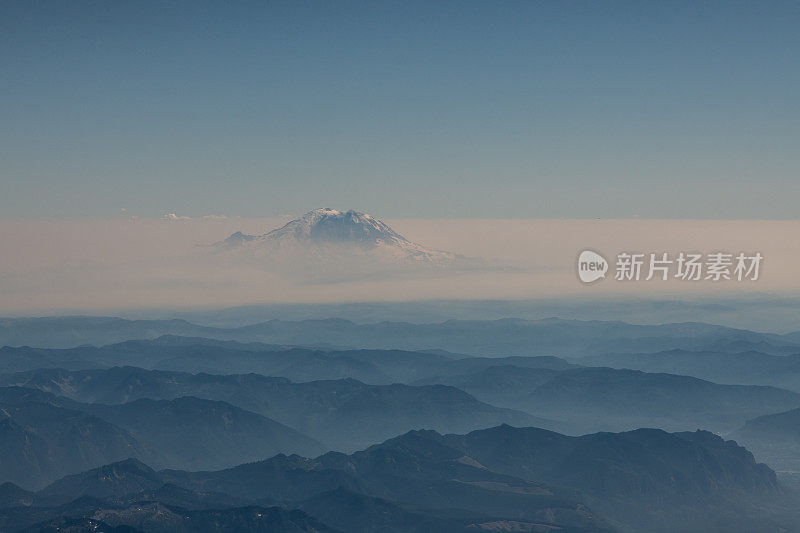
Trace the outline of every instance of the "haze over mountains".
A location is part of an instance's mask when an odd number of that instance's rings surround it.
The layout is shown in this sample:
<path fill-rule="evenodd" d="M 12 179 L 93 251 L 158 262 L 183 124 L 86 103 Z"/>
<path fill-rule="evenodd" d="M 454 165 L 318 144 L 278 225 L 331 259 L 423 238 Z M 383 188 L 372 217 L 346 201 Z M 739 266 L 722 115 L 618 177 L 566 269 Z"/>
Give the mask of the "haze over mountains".
<path fill-rule="evenodd" d="M 120 316 L 127 318 L 163 319 L 181 318 L 197 324 L 219 327 L 235 327 L 277 319 L 292 321 L 312 319 L 340 318 L 362 324 L 380 322 L 439 323 L 449 320 L 477 320 L 484 321 L 512 317 L 528 320 L 539 320 L 555 317 L 573 320 L 601 320 L 654 325 L 672 323 L 700 322 L 756 331 L 789 332 L 797 330 L 797 323 L 791 319 L 791 311 L 800 301 L 788 295 L 774 296 L 768 294 L 735 296 L 731 295 L 686 297 L 616 296 L 584 292 L 570 297 L 556 298 L 544 296 L 526 299 L 503 300 L 449 299 L 432 299 L 405 301 L 368 301 L 317 303 L 265 303 L 219 308 L 120 310 Z"/>
<path fill-rule="evenodd" d="M 231 219 L 223 220 L 130 220 L 22 222 L 1 225 L 0 247 L 17 251 L 0 257 L 1 314 L 8 316 L 72 313 L 111 314 L 149 318 L 174 316 L 221 325 L 252 323 L 272 318 L 341 317 L 364 321 L 378 320 L 436 322 L 451 318 L 488 319 L 501 317 L 607 319 L 652 323 L 699 321 L 773 331 L 790 331 L 796 327 L 788 317 L 797 304 L 793 265 L 798 252 L 792 238 L 798 225 L 765 221 L 717 221 L 697 222 L 562 220 L 391 220 L 392 230 L 429 251 L 444 250 L 461 256 L 441 267 L 411 260 L 397 261 L 408 254 L 394 246 L 364 250 L 357 240 L 320 246 L 306 241 L 290 252 L 260 254 L 257 238 L 231 249 L 211 245 L 235 233 L 258 238 L 285 224 L 285 219 Z M 761 250 L 770 264 L 757 284 L 668 284 L 669 294 L 655 293 L 661 285 L 605 283 L 586 291 L 575 277 L 575 254 L 585 246 L 601 246 L 604 254 L 627 249 Z M 218 310 L 240 305 L 236 321 Z M 298 312 L 297 305 L 304 305 L 307 312 Z M 52 286 L 63 287 L 58 291 L 46 290 Z"/>
<path fill-rule="evenodd" d="M 637 369 L 650 372 L 664 372 L 690 375 L 718 382 L 735 384 L 746 383 L 778 386 L 798 391 L 800 387 L 800 349 L 793 345 L 776 346 L 768 343 L 731 343 L 727 346 L 714 346 L 707 350 L 691 350 L 675 349 L 651 353 L 603 354 L 574 361 L 621 368 Z"/>
<path fill-rule="evenodd" d="M 736 2 L 442 1 L 16 1 L 0 2 L 0 533 L 800 533 L 800 1 Z"/>
<path fill-rule="evenodd" d="M 101 406 L 80 408 L 126 427 L 136 423 L 131 417 L 143 424 L 153 419 L 150 411 L 179 407 L 176 403 L 187 403 L 187 397 L 194 397 L 193 404 L 201 403 L 197 398 L 223 400 L 227 405 L 218 405 L 211 402 L 195 406 L 199 412 L 192 414 L 214 420 L 221 415 L 214 410 L 236 406 L 248 412 L 237 412 L 239 417 L 257 413 L 290 426 L 324 443 L 330 449 L 352 451 L 414 428 L 433 428 L 446 432 L 462 431 L 504 423 L 519 425 L 545 425 L 552 428 L 552 422 L 521 411 L 496 407 L 479 401 L 459 389 L 445 386 L 369 385 L 350 379 L 293 383 L 286 379 L 253 374 L 233 375 L 192 374 L 175 372 L 149 371 L 132 367 L 117 367 L 107 370 L 70 372 L 59 370 L 43 370 L 2 376 L 3 384 L 37 389 L 83 402 L 125 405 L 115 408 Z M 285 447 L 281 451 L 302 453 L 301 445 L 310 446 L 298 436 L 283 441 L 294 442 L 293 447 Z M 157 406 L 143 399 L 172 400 L 172 404 Z M 230 433 L 231 414 L 227 414 L 226 433 Z M 176 421 L 181 417 L 176 413 L 168 415 Z M 249 458 L 245 455 L 240 455 L 241 463 Z"/>
<path fill-rule="evenodd" d="M 230 328 L 202 326 L 178 319 L 166 320 L 130 320 L 112 317 L 45 317 L 0 319 L 0 345 L 70 348 L 88 343 L 97 346 L 133 339 L 152 339 L 165 335 L 171 335 L 300 346 L 345 347 L 415 350 L 439 349 L 461 354 L 495 356 L 506 355 L 550 355 L 575 357 L 611 353 L 654 353 L 672 349 L 713 350 L 721 346 L 733 346 L 737 352 L 757 347 L 766 353 L 787 354 L 800 346 L 800 331 L 786 334 L 763 333 L 696 322 L 653 325 L 639 325 L 616 321 L 584 321 L 553 318 L 538 320 L 504 319 L 485 321 L 454 320 L 419 324 L 404 322 L 357 323 L 341 319 L 314 319 L 294 321 L 275 320 Z"/>
<path fill-rule="evenodd" d="M 792 370 L 800 345 L 797 334 L 768 334 L 695 322 L 645 326 L 613 321 L 539 320 L 450 321 L 427 324 L 399 322 L 357 323 L 341 319 L 274 321 L 232 328 L 202 326 L 181 320 L 127 320 L 94 316 L 3 320 L 0 329 L 0 447 L 0 532 L 70 526 L 77 531 L 128 526 L 144 531 L 376 531 L 612 531 L 783 531 L 800 522 L 800 492 L 790 470 L 800 463 L 800 434 L 792 430 L 800 402 L 800 384 Z"/>
<path fill-rule="evenodd" d="M 688 376 L 594 367 L 581 367 L 555 357 L 459 357 L 417 352 L 369 350 L 324 351 L 307 349 L 278 349 L 226 343 L 169 337 L 161 340 L 128 342 L 104 347 L 57 350 L 3 349 L 14 370 L 31 358 L 34 367 L 45 358 L 52 367 L 82 364 L 86 371 L 44 370 L 10 373 L 0 377 L 0 384 L 40 388 L 81 401 L 119 403 L 147 397 L 172 399 L 184 395 L 220 399 L 279 420 L 293 420 L 303 429 L 316 425 L 313 436 L 330 444 L 341 441 L 332 434 L 322 433 L 327 423 L 313 422 L 313 411 L 299 412 L 289 399 L 316 404 L 336 390 L 336 406 L 347 400 L 349 407 L 373 408 L 379 404 L 394 414 L 393 423 L 401 423 L 411 412 L 416 419 L 444 431 L 461 431 L 480 426 L 437 425 L 441 423 L 464 424 L 452 408 L 463 405 L 477 423 L 491 412 L 481 401 L 518 411 L 495 412 L 494 423 L 533 423 L 534 419 L 523 417 L 519 410 L 537 417 L 536 424 L 569 432 L 630 429 L 649 422 L 671 430 L 705 427 L 720 431 L 732 431 L 754 416 L 800 406 L 800 394 L 775 387 L 718 384 Z M 358 424 L 355 411 L 340 420 L 331 420 L 332 428 Z M 389 426 L 379 439 L 415 426 Z M 319 380 L 326 375 L 350 374 L 360 379 Z M 219 375 L 231 370 L 283 377 L 273 379 L 251 374 Z M 105 364 L 134 365 L 156 369 L 148 372 L 131 366 L 101 369 Z M 355 439 L 363 430 L 355 426 L 346 439 Z M 435 413 L 446 414 L 440 422 L 434 422 Z M 380 426 L 372 424 L 369 429 L 376 432 Z M 207 372 L 198 376 L 186 372 Z M 338 411 L 326 411 L 328 418 Z M 373 434 L 365 442 L 377 439 Z"/>
<path fill-rule="evenodd" d="M 8 502 L 26 500 L 28 506 L 0 509 L 0 527 L 12 528 L 58 518 L 66 505 L 80 508 L 85 516 L 112 524 L 147 524 L 147 530 L 167 531 L 175 514 L 216 505 L 230 514 L 248 513 L 247 505 L 278 505 L 302 510 L 296 520 L 308 515 L 341 531 L 451 531 L 521 531 L 554 528 L 567 531 L 613 531 L 616 523 L 646 526 L 650 531 L 699 530 L 704 527 L 752 526 L 758 523 L 748 514 L 758 509 L 736 503 L 744 496 L 759 504 L 782 499 L 775 475 L 767 466 L 757 464 L 746 450 L 707 432 L 672 434 L 657 430 L 569 437 L 542 430 L 501 426 L 464 435 L 443 435 L 430 431 L 414 431 L 350 455 L 331 453 L 312 459 L 285 455 L 216 472 L 155 471 L 139 461 L 129 460 L 61 479 L 36 493 L 27 493 L 6 484 L 2 490 Z M 770 519 L 768 526 L 779 525 L 786 516 Z M 608 521 L 595 514 L 595 507 L 605 511 Z M 708 510 L 726 508 L 709 516 Z"/>
<path fill-rule="evenodd" d="M 188 397 L 157 401 L 145 398 L 119 405 L 106 405 L 98 403 L 83 403 L 35 389 L 16 387 L 0 387 L 0 411 L 4 459 L 0 465 L 2 479 L 34 488 L 69 473 L 75 473 L 107 463 L 133 457 L 164 467 L 199 469 L 222 468 L 280 453 L 318 454 L 326 450 L 323 445 L 299 432 L 263 416 L 243 410 L 225 402 Z"/>

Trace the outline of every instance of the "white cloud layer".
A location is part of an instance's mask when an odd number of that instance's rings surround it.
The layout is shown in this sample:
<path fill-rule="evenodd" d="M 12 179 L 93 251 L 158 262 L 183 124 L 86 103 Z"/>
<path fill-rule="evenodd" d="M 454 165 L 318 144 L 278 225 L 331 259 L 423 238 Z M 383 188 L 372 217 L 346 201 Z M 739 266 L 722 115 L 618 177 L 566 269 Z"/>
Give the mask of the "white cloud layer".
<path fill-rule="evenodd" d="M 164 214 L 161 218 L 163 219 L 161 220 L 174 221 L 187 221 L 192 220 L 191 217 L 184 216 L 180 216 L 174 213 L 170 213 L 168 214 Z"/>
<path fill-rule="evenodd" d="M 411 279 L 392 276 L 333 283 L 306 283 L 215 252 L 210 245 L 237 231 L 258 235 L 283 224 L 283 219 L 214 219 L 214 224 L 173 215 L 182 224 L 164 224 L 158 220 L 1 221 L 0 231 L 0 315 L 42 314 L 64 310 L 93 312 L 107 309 L 220 307 L 264 302 L 327 302 L 430 299 L 529 298 L 569 295 L 657 295 L 678 298 L 682 295 L 763 293 L 798 294 L 797 266 L 800 262 L 800 221 L 583 220 L 386 220 L 396 231 L 427 247 L 441 249 L 514 267 L 503 271 L 461 273 L 426 279 Z M 761 280 L 750 284 L 681 284 L 677 282 L 626 284 L 603 281 L 589 286 L 579 283 L 575 270 L 576 255 L 586 248 L 609 254 L 622 250 L 673 253 L 681 250 L 761 252 L 765 256 Z"/>

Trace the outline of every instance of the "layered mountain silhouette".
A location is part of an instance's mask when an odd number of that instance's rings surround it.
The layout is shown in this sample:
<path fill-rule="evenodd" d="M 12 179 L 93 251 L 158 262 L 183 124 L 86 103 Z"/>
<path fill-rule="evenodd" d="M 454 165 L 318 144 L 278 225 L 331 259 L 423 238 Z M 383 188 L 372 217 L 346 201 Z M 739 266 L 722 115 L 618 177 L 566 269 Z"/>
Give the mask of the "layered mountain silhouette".
<path fill-rule="evenodd" d="M 442 385 L 412 386 L 402 384 L 382 385 L 369 385 L 353 379 L 329 380 L 295 383 L 285 378 L 264 376 L 256 374 L 230 375 L 195 374 L 179 372 L 152 371 L 131 367 L 118 367 L 110 369 L 71 372 L 60 370 L 45 370 L 8 376 L 5 381 L 68 396 L 76 401 L 109 404 L 122 404 L 145 398 L 173 400 L 185 396 L 219 400 L 278 421 L 318 440 L 331 449 L 352 450 L 360 448 L 413 428 L 433 428 L 445 432 L 461 432 L 502 423 L 553 427 L 553 422 L 518 410 L 496 407 L 480 401 L 462 390 Z M 147 402 L 140 402 L 139 409 L 150 406 Z"/>
<path fill-rule="evenodd" d="M 112 405 L 81 403 L 39 390 L 14 387 L 0 387 L 0 441 L 4 455 L 0 463 L 0 478 L 27 487 L 38 487 L 61 476 L 129 457 L 135 457 L 161 467 L 200 469 L 214 469 L 265 458 L 281 452 L 315 455 L 327 449 L 322 444 L 282 424 L 258 414 L 246 411 L 224 402 L 188 397 L 165 400 L 140 399 L 126 404 Z"/>
<path fill-rule="evenodd" d="M 774 335 L 696 323 L 644 326 L 609 321 L 541 320 L 450 321 L 432 324 L 396 322 L 357 323 L 339 319 L 265 322 L 231 329 L 202 326 L 179 320 L 128 320 L 112 318 L 67 317 L 0 320 L 0 417 L 0 531 L 313 531 L 326 532 L 627 531 L 792 531 L 800 521 L 792 472 L 800 470 L 800 393 L 773 385 L 796 387 L 797 334 Z"/>
<path fill-rule="evenodd" d="M 88 404 L 82 407 L 84 411 L 124 428 L 151 450 L 151 463 L 161 467 L 188 469 L 217 469 L 243 462 L 259 460 L 281 452 L 311 455 L 320 453 L 326 449 L 321 443 L 285 425 L 259 414 L 243 410 L 226 402 L 190 397 L 181 397 L 171 400 L 156 400 L 145 398 L 118 405 Z"/>
<path fill-rule="evenodd" d="M 689 375 L 721 383 L 770 385 L 791 389 L 800 392 L 800 347 L 786 347 L 786 353 L 780 355 L 754 350 L 738 351 L 744 346 L 732 344 L 729 351 L 691 350 L 675 349 L 651 353 L 604 354 L 586 357 L 579 360 L 582 364 L 600 365 L 641 370 L 652 372 L 663 372 Z M 760 343 L 758 348 L 770 350 L 770 346 Z"/>
<path fill-rule="evenodd" d="M 0 461 L 0 478 L 30 488 L 35 488 L 66 474 L 78 472 L 98 465 L 132 456 L 149 458 L 148 450 L 129 432 L 105 420 L 78 410 L 65 408 L 43 402 L 25 401 L 18 402 L 5 400 L 0 403 L 0 447 L 2 454 Z M 6 391 L 0 389 L 0 394 Z"/>
<path fill-rule="evenodd" d="M 744 437 L 756 437 L 778 441 L 792 441 L 800 444 L 800 408 L 782 412 L 758 417 L 747 421 L 743 428 L 737 434 Z"/>
<path fill-rule="evenodd" d="M 181 369 L 170 371 L 125 367 L 72 371 L 52 369 L 0 375 L 0 384 L 36 388 L 84 402 L 123 403 L 141 398 L 172 399 L 184 396 L 221 400 L 289 425 L 335 449 L 355 449 L 412 428 L 426 427 L 443 431 L 460 432 L 503 422 L 544 427 L 572 433 L 604 430 L 617 431 L 655 425 L 673 431 L 704 428 L 722 432 L 736 431 L 749 418 L 800 407 L 800 393 L 774 387 L 720 384 L 688 376 L 597 367 L 582 367 L 554 357 L 472 357 L 393 350 L 344 350 L 328 351 L 298 348 L 259 351 L 263 345 L 170 338 L 153 341 L 131 341 L 98 349 L 49 350 L 49 358 L 74 357 L 120 364 L 138 360 L 155 368 Z M 342 448 L 348 439 L 358 439 L 350 448 Z M 235 375 L 223 374 L 229 370 L 247 372 Z M 318 379 L 327 375 L 340 379 Z M 340 376 L 358 376 L 360 380 Z"/>
<path fill-rule="evenodd" d="M 651 425 L 673 430 L 703 427 L 717 431 L 731 431 L 751 416 L 799 406 L 800 395 L 790 391 L 771 387 L 732 385 L 722 385 L 686 376 L 604 368 L 582 368 L 562 372 L 514 403 L 519 408 L 536 409 L 541 416 L 551 417 L 563 415 L 583 428 L 617 430 Z"/>
<path fill-rule="evenodd" d="M 549 355 L 564 357 L 581 357 L 612 353 L 653 353 L 676 349 L 693 351 L 718 350 L 721 345 L 732 346 L 735 353 L 741 351 L 741 346 L 764 345 L 780 348 L 781 352 L 800 350 L 800 333 L 782 335 L 758 332 L 700 323 L 680 323 L 656 325 L 641 325 L 615 321 L 588 321 L 556 319 L 531 320 L 513 319 L 487 320 L 451 320 L 435 323 L 384 322 L 358 323 L 337 318 L 290 321 L 277 319 L 239 327 L 212 327 L 193 324 L 184 320 L 132 320 L 110 317 L 44 317 L 0 319 L 0 346 L 70 348 L 89 344 L 97 346 L 135 339 L 153 339 L 166 335 L 172 335 L 244 342 L 257 342 L 283 346 L 340 347 L 379 349 L 424 350 L 440 349 L 459 354 L 488 356 Z M 39 352 L 32 348 L 31 357 Z"/>
<path fill-rule="evenodd" d="M 495 405 L 523 410 L 548 419 L 561 421 L 562 425 L 556 426 L 570 432 L 613 431 L 652 426 L 675 431 L 703 428 L 726 433 L 736 430 L 749 418 L 800 406 L 800 395 L 794 391 L 766 386 L 719 384 L 690 376 L 598 367 L 575 367 L 563 369 L 526 367 L 520 363 L 525 358 L 501 358 L 499 364 L 466 372 L 442 373 L 413 382 L 419 384 L 438 382 L 462 389 L 479 399 Z"/>
<path fill-rule="evenodd" d="M 428 351 L 320 349 L 169 336 L 165 336 L 154 340 L 128 341 L 100 347 L 82 347 L 67 349 L 0 348 L 0 372 L 10 373 L 41 368 L 83 369 L 106 368 L 110 366 L 133 366 L 152 369 L 215 373 L 258 373 L 266 375 L 286 377 L 295 381 L 310 381 L 320 379 L 354 378 L 373 384 L 388 384 L 415 380 L 433 376 L 456 374 L 504 364 L 526 367 L 564 369 L 575 366 L 561 359 L 547 356 L 529 357 L 481 358 L 449 353 L 445 355 Z"/>
<path fill-rule="evenodd" d="M 329 453 L 313 459 L 281 455 L 262 461 L 213 472 L 157 471 L 133 458 L 63 478 L 38 492 L 30 493 L 5 485 L 2 492 L 15 495 L 20 506 L 0 509 L 0 526 L 13 531 L 33 524 L 85 517 L 115 526 L 126 525 L 153 531 L 166 531 L 177 524 L 174 517 L 181 516 L 199 531 L 213 531 L 222 524 L 240 523 L 240 530 L 299 531 L 397 532 L 538 531 L 610 531 L 619 526 L 626 530 L 671 531 L 722 530 L 731 526 L 753 530 L 778 526 L 786 516 L 770 516 L 768 511 L 782 496 L 773 471 L 755 461 L 747 450 L 707 432 L 673 433 L 651 430 L 570 437 L 540 429 L 502 426 L 461 435 L 444 435 L 431 431 L 413 431 L 352 454 Z M 255 529 L 247 519 L 268 511 L 318 529 Z M 205 521 L 218 512 L 216 525 Z"/>
<path fill-rule="evenodd" d="M 789 472 L 800 472 L 800 408 L 782 412 L 760 416 L 747 421 L 740 429 L 730 435 L 757 454 L 759 458 L 777 469 Z"/>

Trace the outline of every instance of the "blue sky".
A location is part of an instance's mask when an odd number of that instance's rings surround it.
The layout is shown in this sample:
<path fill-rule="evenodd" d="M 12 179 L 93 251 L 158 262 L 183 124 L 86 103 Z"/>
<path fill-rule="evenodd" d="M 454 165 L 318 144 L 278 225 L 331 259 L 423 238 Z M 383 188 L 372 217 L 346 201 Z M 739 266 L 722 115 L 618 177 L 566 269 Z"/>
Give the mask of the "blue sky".
<path fill-rule="evenodd" d="M 559 218 L 614 217 L 683 218 L 796 218 L 800 195 L 800 37 L 800 4 L 791 2 L 197 2 L 18 2 L 0 4 L 0 218 L 106 218 L 134 214 L 138 216 L 227 214 L 253 217 L 298 214 L 315 207 L 356 208 L 389 218 Z"/>

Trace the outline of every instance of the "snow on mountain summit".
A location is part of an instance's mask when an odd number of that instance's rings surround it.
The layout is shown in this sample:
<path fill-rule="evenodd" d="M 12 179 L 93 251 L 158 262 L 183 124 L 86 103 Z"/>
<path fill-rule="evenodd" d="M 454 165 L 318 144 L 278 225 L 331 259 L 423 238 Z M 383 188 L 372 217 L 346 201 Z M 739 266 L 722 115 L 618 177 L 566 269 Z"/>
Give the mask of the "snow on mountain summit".
<path fill-rule="evenodd" d="M 259 256 L 272 257 L 299 253 L 314 254 L 314 259 L 319 259 L 322 252 L 326 252 L 329 259 L 333 252 L 366 255 L 370 258 L 382 262 L 422 264 L 439 267 L 446 266 L 456 259 L 456 255 L 448 252 L 427 249 L 421 245 L 408 240 L 382 221 L 368 214 L 352 210 L 344 211 L 328 208 L 317 208 L 279 228 L 260 235 L 248 235 L 238 231 L 214 246 L 226 250 L 241 249 L 251 250 Z"/>
<path fill-rule="evenodd" d="M 344 212 L 328 208 L 320 208 L 307 213 L 302 217 L 292 221 L 280 228 L 268 232 L 264 237 L 268 239 L 292 239 L 325 242 L 349 242 L 364 245 L 373 245 L 380 242 L 393 243 L 409 243 L 406 239 L 392 230 L 389 226 L 367 214 L 351 210 Z"/>

